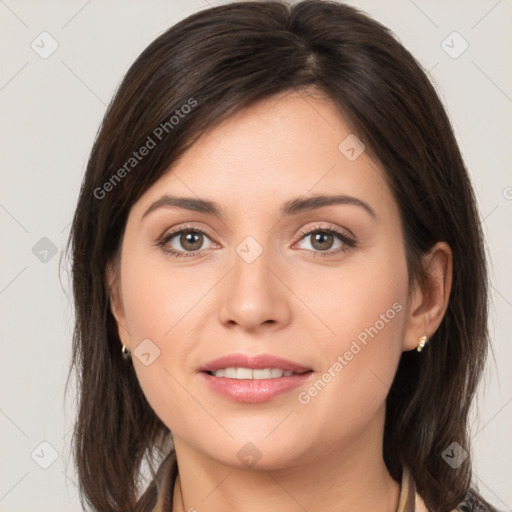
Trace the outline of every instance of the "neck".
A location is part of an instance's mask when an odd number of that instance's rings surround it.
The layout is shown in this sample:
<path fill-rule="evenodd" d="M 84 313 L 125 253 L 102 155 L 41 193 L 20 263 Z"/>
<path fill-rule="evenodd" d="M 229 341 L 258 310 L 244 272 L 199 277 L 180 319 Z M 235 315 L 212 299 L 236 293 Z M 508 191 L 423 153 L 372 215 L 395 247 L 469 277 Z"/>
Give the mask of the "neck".
<path fill-rule="evenodd" d="M 195 511 L 210 512 L 221 510 L 235 510 L 239 512 L 279 511 L 293 512 L 306 510 L 310 512 L 344 511 L 359 512 L 374 510 L 393 512 L 397 510 L 400 491 L 400 485 L 390 476 L 382 457 L 382 436 L 362 435 L 335 447 L 325 455 L 312 461 L 277 470 L 238 469 L 226 466 L 195 450 L 181 439 L 175 436 L 174 441 L 179 467 L 179 472 L 174 489 L 173 512 Z"/>

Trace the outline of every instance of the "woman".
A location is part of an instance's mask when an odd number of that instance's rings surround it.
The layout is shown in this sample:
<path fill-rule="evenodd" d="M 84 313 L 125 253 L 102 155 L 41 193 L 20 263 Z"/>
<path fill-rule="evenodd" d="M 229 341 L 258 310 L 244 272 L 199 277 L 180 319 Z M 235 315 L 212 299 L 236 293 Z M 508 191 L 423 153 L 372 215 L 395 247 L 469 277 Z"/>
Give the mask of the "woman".
<path fill-rule="evenodd" d="M 76 319 L 73 360 L 80 377 L 79 411 L 73 442 L 82 498 L 97 511 L 338 510 L 414 511 L 494 510 L 472 489 L 468 415 L 487 353 L 487 278 L 481 231 L 473 192 L 446 113 L 421 67 L 385 27 L 349 6 L 329 1 L 306 1 L 290 6 L 280 2 L 242 2 L 206 9 L 183 20 L 155 40 L 131 66 L 107 112 L 90 157 L 71 231 Z M 142 463 L 147 462 L 153 478 L 146 489 L 142 488 Z"/>

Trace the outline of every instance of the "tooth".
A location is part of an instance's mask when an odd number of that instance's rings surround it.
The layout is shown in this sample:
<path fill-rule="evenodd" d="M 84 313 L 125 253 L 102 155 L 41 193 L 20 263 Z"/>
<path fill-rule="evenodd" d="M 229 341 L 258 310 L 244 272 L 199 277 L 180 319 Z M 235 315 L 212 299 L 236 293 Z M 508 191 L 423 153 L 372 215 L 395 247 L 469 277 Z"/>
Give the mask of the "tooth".
<path fill-rule="evenodd" d="M 253 372 L 253 379 L 268 379 L 272 377 L 271 374 L 271 369 L 254 369 Z"/>
<path fill-rule="evenodd" d="M 237 368 L 236 371 L 236 378 L 239 379 L 253 379 L 253 370 L 252 370 L 248 368 Z"/>
<path fill-rule="evenodd" d="M 237 369 L 233 367 L 231 367 L 225 369 L 225 375 L 223 375 L 227 378 L 237 378 Z"/>
<path fill-rule="evenodd" d="M 257 369 L 230 367 L 229 368 L 219 369 L 213 372 L 214 376 L 242 380 L 250 380 L 252 379 L 257 380 L 275 378 L 279 378 L 285 376 L 289 376 L 293 375 L 293 371 L 285 371 L 275 368 Z"/>

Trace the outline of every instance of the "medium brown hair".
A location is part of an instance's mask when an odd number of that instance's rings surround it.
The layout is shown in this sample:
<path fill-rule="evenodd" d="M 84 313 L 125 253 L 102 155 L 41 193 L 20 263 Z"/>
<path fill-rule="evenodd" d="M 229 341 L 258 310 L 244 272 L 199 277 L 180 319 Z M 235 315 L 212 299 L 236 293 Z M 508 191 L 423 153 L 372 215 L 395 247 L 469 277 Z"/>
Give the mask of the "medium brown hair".
<path fill-rule="evenodd" d="M 410 280 L 421 282 L 420 258 L 438 241 L 447 241 L 453 252 L 453 280 L 450 300 L 444 319 L 422 353 L 404 352 L 393 384 L 388 395 L 383 449 L 385 462 L 393 478 L 399 482 L 403 466 L 408 467 L 428 508 L 437 512 L 451 511 L 463 498 L 471 484 L 471 456 L 455 470 L 440 455 L 454 441 L 471 455 L 468 419 L 471 404 L 482 372 L 488 347 L 487 320 L 487 274 L 481 230 L 473 191 L 445 109 L 421 66 L 388 29 L 355 8 L 325 0 L 308 0 L 291 5 L 273 1 L 232 3 L 199 11 L 176 24 L 151 43 L 131 66 L 109 106 L 91 152 L 75 212 L 68 247 L 72 246 L 72 272 L 76 319 L 71 370 L 76 369 L 78 378 L 78 413 L 73 440 L 81 496 L 95 511 L 134 511 L 140 490 L 142 461 L 156 461 L 172 434 L 151 408 L 141 390 L 132 364 L 124 363 L 105 277 L 106 266 L 117 258 L 130 208 L 206 130 L 253 103 L 284 91 L 301 91 L 312 87 L 326 95 L 384 172 L 400 209 Z M 167 126 L 156 146 L 141 160 L 126 166 L 137 150 L 163 125 Z"/>

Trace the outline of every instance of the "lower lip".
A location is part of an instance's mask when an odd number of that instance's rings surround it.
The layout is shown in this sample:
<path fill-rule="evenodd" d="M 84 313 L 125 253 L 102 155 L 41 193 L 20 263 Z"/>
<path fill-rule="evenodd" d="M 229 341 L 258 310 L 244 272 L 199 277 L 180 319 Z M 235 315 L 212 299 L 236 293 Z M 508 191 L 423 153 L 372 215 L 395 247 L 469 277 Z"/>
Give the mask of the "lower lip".
<path fill-rule="evenodd" d="M 202 371 L 201 374 L 211 389 L 220 395 L 233 401 L 245 403 L 259 403 L 268 401 L 281 394 L 285 393 L 305 384 L 312 374 L 312 371 L 302 374 L 270 379 L 242 380 L 213 376 Z"/>

